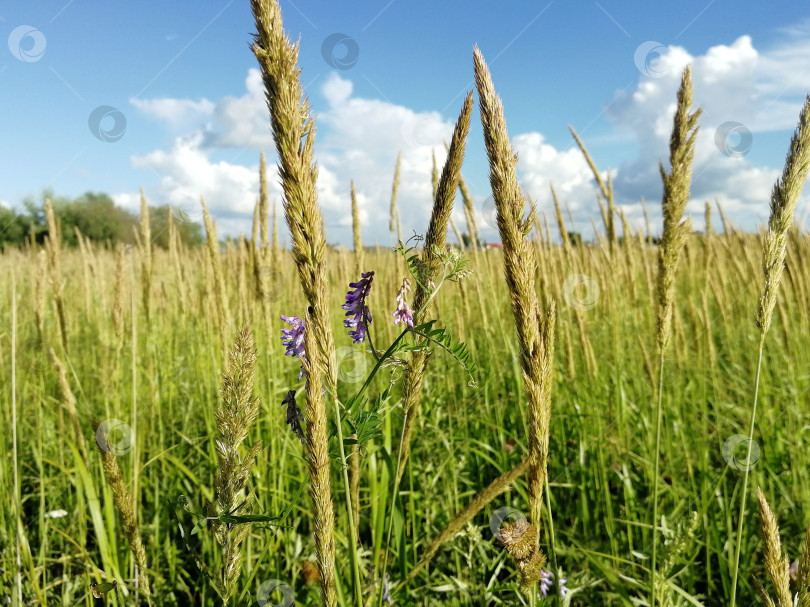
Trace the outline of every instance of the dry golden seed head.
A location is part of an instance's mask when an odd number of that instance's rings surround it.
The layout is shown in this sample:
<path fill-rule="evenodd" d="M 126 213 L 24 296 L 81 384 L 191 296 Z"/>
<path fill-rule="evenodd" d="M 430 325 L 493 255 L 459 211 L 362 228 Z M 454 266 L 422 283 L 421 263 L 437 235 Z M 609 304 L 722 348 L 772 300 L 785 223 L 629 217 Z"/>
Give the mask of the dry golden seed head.
<path fill-rule="evenodd" d="M 545 555 L 541 550 L 537 549 L 526 559 L 517 561 L 518 569 L 520 573 L 520 585 L 522 592 L 526 593 L 530 592 L 533 586 L 540 580 L 542 569 L 545 565 L 547 560 Z"/>
<path fill-rule="evenodd" d="M 691 113 L 692 97 L 691 68 L 687 67 L 683 73 L 678 94 L 678 103 L 673 122 L 673 128 L 670 140 L 670 158 L 671 172 L 667 173 L 662 163 L 660 170 L 664 188 L 662 200 L 662 206 L 664 222 L 658 257 L 658 323 L 657 338 L 660 351 L 665 350 L 671 338 L 672 328 L 672 314 L 675 286 L 675 274 L 680 255 L 687 236 L 691 231 L 691 223 L 689 219 L 684 220 L 684 214 L 688 200 L 691 181 L 691 165 L 698 128 L 697 123 L 701 109 Z"/>
<path fill-rule="evenodd" d="M 774 586 L 780 607 L 792 607 L 793 603 L 789 586 L 789 561 L 782 553 L 778 524 L 762 491 L 757 488 L 757 497 L 761 522 L 761 531 L 765 545 L 765 562 L 767 573 Z"/>
<path fill-rule="evenodd" d="M 771 210 L 762 263 L 764 278 L 764 285 L 756 317 L 756 323 L 762 336 L 766 334 L 770 326 L 785 263 L 787 248 L 788 233 L 792 224 L 798 199 L 802 190 L 810 168 L 810 95 L 808 95 L 801 112 L 797 128 L 790 142 L 790 146 L 782 174 L 774 186 L 770 201 Z"/>
<path fill-rule="evenodd" d="M 521 518 L 512 523 L 506 523 L 501 526 L 499 533 L 499 538 L 504 547 L 515 559 L 520 560 L 524 559 L 531 555 L 535 548 L 538 538 L 538 534 L 536 530 L 526 518 Z"/>

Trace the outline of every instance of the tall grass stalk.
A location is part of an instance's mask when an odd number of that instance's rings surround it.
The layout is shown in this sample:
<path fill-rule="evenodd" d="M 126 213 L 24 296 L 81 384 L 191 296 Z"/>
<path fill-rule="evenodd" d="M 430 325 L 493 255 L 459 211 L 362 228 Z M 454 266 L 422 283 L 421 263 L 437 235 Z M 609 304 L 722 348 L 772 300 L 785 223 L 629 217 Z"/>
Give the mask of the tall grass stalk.
<path fill-rule="evenodd" d="M 478 47 L 474 51 L 475 78 L 479 96 L 479 106 L 490 170 L 490 182 L 496 207 L 498 228 L 503 246 L 504 268 L 520 351 L 520 362 L 524 386 L 529 406 L 529 504 L 532 523 L 539 529 L 541 524 L 544 488 L 547 480 L 547 471 L 551 413 L 551 392 L 554 380 L 554 333 L 556 310 L 554 301 L 550 300 L 542 311 L 538 302 L 535 287 L 536 260 L 534 256 L 535 249 L 527 239 L 533 227 L 534 207 L 530 208 L 528 217 L 524 219 L 525 201 L 517 180 L 517 157 L 510 144 L 501 101 L 495 91 L 489 70 Z M 539 578 L 539 568 L 531 567 L 523 571 L 522 588 L 531 588 L 530 601 L 535 599 L 534 584 Z M 535 547 L 539 546 L 539 535 L 535 541 Z"/>
<path fill-rule="evenodd" d="M 655 607 L 657 586 L 658 494 L 659 482 L 664 370 L 664 355 L 672 334 L 672 315 L 675 293 L 675 275 L 682 248 L 691 228 L 691 221 L 684 214 L 689 197 L 691 178 L 691 165 L 698 128 L 697 124 L 701 109 L 690 113 L 693 94 L 691 78 L 691 69 L 688 65 L 683 73 L 677 96 L 677 105 L 670 142 L 670 156 L 671 172 L 667 173 L 662 162 L 659 167 L 663 185 L 662 209 L 663 217 L 663 231 L 658 250 L 658 271 L 657 294 L 658 298 L 657 339 L 659 350 L 659 364 L 658 395 L 656 408 L 653 489 L 652 494 L 653 506 L 651 532 L 652 536 L 652 547 L 650 577 L 650 606 Z"/>
<path fill-rule="evenodd" d="M 453 208 L 455 192 L 458 187 L 473 103 L 471 91 L 466 97 L 455 127 L 447 157 L 440 179 L 438 180 L 430 222 L 424 243 L 421 260 L 426 269 L 425 280 L 416 284 L 412 307 L 414 311 L 414 324 L 418 325 L 426 321 L 429 315 L 429 306 L 434 290 L 430 283 L 440 280 L 440 261 L 436 254 L 436 250 L 442 251 L 446 246 L 447 227 Z M 418 416 L 421 400 L 421 394 L 428 356 L 424 349 L 414 352 L 403 378 L 405 419 L 400 454 L 398 458 L 395 486 L 399 485 L 410 454 L 410 446 L 414 425 Z"/>
<path fill-rule="evenodd" d="M 16 275 L 12 270 L 11 277 L 11 379 L 10 385 L 11 397 L 12 452 L 15 532 L 15 560 L 16 564 L 15 577 L 16 605 L 23 606 L 22 597 L 21 528 L 20 500 L 21 496 L 20 489 L 17 434 L 18 430 L 17 425 L 16 372 L 17 350 L 17 315 L 16 292 Z"/>
<path fill-rule="evenodd" d="M 114 450 L 111 446 L 107 436 L 102 435 L 101 439 L 96 441 L 98 453 L 101 460 L 106 481 L 112 492 L 114 505 L 124 534 L 126 538 L 136 566 L 136 580 L 140 587 L 148 597 L 151 593 L 146 554 L 137 521 L 138 520 L 135 501 L 129 491 L 125 482 Z M 93 433 L 99 432 L 99 424 L 95 419 L 92 423 Z"/>
<path fill-rule="evenodd" d="M 216 514 L 227 513 L 240 516 L 248 511 L 248 498 L 243 495 L 255 460 L 262 449 L 262 441 L 256 441 L 243 457 L 239 452 L 240 447 L 246 439 L 259 413 L 259 400 L 254 394 L 255 369 L 258 357 L 250 327 L 246 325 L 238 336 L 229 354 L 226 371 L 222 375 L 221 404 L 215 416 L 218 435 L 216 443 L 217 467 L 215 492 L 216 500 Z M 229 602 L 241 571 L 242 552 L 240 546 L 251 527 L 246 524 L 237 526 L 215 520 L 212 525 L 215 538 L 223 550 L 223 561 L 217 578 L 218 590 L 226 606 Z"/>
<path fill-rule="evenodd" d="M 358 274 L 362 271 L 363 265 L 363 247 L 358 202 L 354 182 L 352 179 L 351 184 L 351 199 L 352 219 L 353 243 L 355 266 L 355 273 Z"/>
<path fill-rule="evenodd" d="M 754 391 L 748 436 L 749 456 L 754 434 L 765 338 L 771 324 L 780 284 L 785 265 L 789 231 L 792 225 L 797 203 L 810 168 L 810 95 L 808 95 L 800 114 L 798 126 L 792 138 L 782 174 L 774 186 L 771 195 L 769 224 L 764 246 L 762 266 L 764 283 L 755 320 L 760 335 Z M 751 467 L 750 462 L 745 466 L 740 502 L 734 559 L 732 565 L 732 584 L 731 607 L 735 607 L 739 568 L 749 476 Z"/>
<path fill-rule="evenodd" d="M 316 188 L 317 170 L 313 158 L 315 123 L 299 79 L 298 45 L 291 43 L 284 32 L 280 9 L 276 0 L 250 0 L 257 30 L 253 50 L 261 69 L 274 139 L 279 159 L 279 169 L 284 195 L 283 204 L 292 239 L 292 251 L 307 302 L 305 349 L 306 359 L 306 447 L 315 522 L 314 529 L 323 603 L 328 607 L 336 605 L 334 510 L 332 501 L 324 383 L 334 402 L 348 514 L 350 554 L 355 603 L 362 601 L 349 482 L 343 443 L 339 404 L 337 400 L 337 375 L 334 338 L 331 330 L 325 265 L 323 260 L 326 243 L 322 214 L 318 205 Z"/>
<path fill-rule="evenodd" d="M 573 127 L 569 125 L 569 129 L 584 157 L 599 187 L 601 195 L 606 202 L 606 207 L 603 211 L 603 218 L 608 241 L 611 250 L 612 252 L 616 244 L 616 239 L 615 224 L 614 220 L 616 211 L 614 201 L 612 182 L 609 173 L 607 185 L 603 180 L 594 162 L 585 145 Z"/>

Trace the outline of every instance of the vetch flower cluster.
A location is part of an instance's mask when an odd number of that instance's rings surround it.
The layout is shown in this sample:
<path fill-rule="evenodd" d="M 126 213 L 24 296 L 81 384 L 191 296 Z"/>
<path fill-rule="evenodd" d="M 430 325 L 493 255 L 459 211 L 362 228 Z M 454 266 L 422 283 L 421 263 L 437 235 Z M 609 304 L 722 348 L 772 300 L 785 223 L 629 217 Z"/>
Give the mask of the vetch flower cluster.
<path fill-rule="evenodd" d="M 539 584 L 539 598 L 545 598 L 549 595 L 549 591 L 553 586 L 553 581 L 554 575 L 551 573 L 541 569 Z M 564 599 L 569 590 L 566 586 L 567 578 L 560 578 L 558 581 L 558 588 L 560 597 Z"/>
<path fill-rule="evenodd" d="M 393 315 L 395 319 L 395 325 L 402 322 L 412 330 L 414 327 L 413 313 L 409 305 L 405 299 L 405 295 L 409 292 L 411 287 L 409 279 L 405 278 L 397 295 L 397 307 Z"/>
<path fill-rule="evenodd" d="M 281 319 L 288 323 L 293 328 L 281 330 L 282 335 L 281 340 L 286 349 L 285 355 L 297 357 L 306 362 L 304 343 L 305 331 L 305 325 L 303 319 L 295 316 L 287 316 L 281 315 Z M 305 374 L 304 367 L 302 364 L 298 379 L 300 380 Z"/>
<path fill-rule="evenodd" d="M 372 324 L 372 318 L 368 307 L 366 303 L 366 299 L 370 291 L 374 275 L 374 271 L 361 273 L 361 280 L 348 285 L 355 290 L 350 290 L 345 297 L 346 301 L 341 308 L 347 310 L 346 315 L 348 318 L 344 320 L 344 327 L 355 330 L 349 331 L 349 335 L 355 344 L 364 342 L 366 337 L 367 325 Z"/>

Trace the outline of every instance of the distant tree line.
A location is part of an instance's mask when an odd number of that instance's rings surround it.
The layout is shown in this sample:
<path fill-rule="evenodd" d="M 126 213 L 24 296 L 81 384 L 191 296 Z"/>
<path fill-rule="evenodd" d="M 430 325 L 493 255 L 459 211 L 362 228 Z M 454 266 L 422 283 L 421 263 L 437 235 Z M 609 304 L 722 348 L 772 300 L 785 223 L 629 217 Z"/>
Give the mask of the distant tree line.
<path fill-rule="evenodd" d="M 23 202 L 24 210 L 20 211 L 0 206 L 0 248 L 22 246 L 33 239 L 36 243 L 42 243 L 48 231 L 44 210 L 46 198 L 51 200 L 56 218 L 61 227 L 62 242 L 69 246 L 77 246 L 76 228 L 86 239 L 112 247 L 118 243 L 131 244 L 135 242 L 135 233 L 141 223 L 138 216 L 116 206 L 108 194 L 88 192 L 74 199 L 56 196 L 49 190 L 45 190 L 39 200 L 28 196 Z M 172 219 L 181 241 L 188 245 L 195 245 L 203 242 L 201 225 L 190 221 L 168 205 L 149 207 L 150 225 L 154 245 L 168 248 L 168 229 L 169 213 L 175 214 Z"/>

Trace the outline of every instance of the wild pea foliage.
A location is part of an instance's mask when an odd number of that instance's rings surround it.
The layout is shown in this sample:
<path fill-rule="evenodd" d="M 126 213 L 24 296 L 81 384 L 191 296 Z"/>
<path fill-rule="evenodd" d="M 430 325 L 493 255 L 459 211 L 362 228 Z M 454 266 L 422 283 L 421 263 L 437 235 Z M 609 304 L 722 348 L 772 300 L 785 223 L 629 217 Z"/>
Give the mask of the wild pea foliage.
<path fill-rule="evenodd" d="M 466 344 L 455 339 L 445 327 L 441 327 L 438 318 L 414 325 L 414 317 L 418 318 L 446 283 L 460 281 L 472 273 L 468 262 L 458 249 L 450 247 L 443 250 L 433 245 L 432 251 L 439 264 L 439 277 L 433 281 L 415 246 L 407 246 L 409 242 L 399 242 L 395 249 L 405 260 L 410 276 L 405 278 L 396 296 L 396 307 L 392 315 L 395 325 L 402 325 L 402 332 L 384 349 L 375 342 L 372 330 L 373 318 L 367 300 L 373 285 L 374 271 L 363 272 L 359 281 L 350 283 L 342 309 L 347 310 L 344 325 L 354 344 L 367 343 L 367 352 L 374 360 L 373 366 L 357 392 L 344 401 L 339 401 L 342 409 L 342 433 L 339 433 L 335 420 L 330 423 L 329 440 L 342 435 L 344 446 L 365 448 L 371 440 L 380 435 L 384 417 L 390 409 L 391 392 L 400 375 L 394 371 L 408 366 L 406 355 L 411 352 L 440 350 L 453 358 L 468 375 L 470 385 L 475 386 L 474 380 L 476 368 Z M 282 341 L 288 355 L 304 359 L 304 340 L 306 329 L 304 321 L 298 316 L 280 316 L 291 327 L 282 329 Z M 296 390 L 290 389 L 282 404 L 287 406 L 287 422 L 293 432 L 304 442 L 306 420 L 295 400 Z M 406 299 L 412 281 L 423 287 L 429 295 L 423 305 L 417 310 L 412 310 Z M 382 369 L 393 369 L 389 385 L 373 398 L 368 395 L 369 386 Z M 339 449 L 330 447 L 330 456 L 340 460 Z M 305 375 L 303 364 L 298 379 Z"/>

